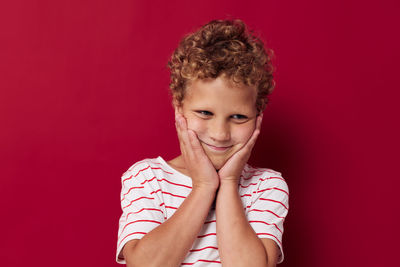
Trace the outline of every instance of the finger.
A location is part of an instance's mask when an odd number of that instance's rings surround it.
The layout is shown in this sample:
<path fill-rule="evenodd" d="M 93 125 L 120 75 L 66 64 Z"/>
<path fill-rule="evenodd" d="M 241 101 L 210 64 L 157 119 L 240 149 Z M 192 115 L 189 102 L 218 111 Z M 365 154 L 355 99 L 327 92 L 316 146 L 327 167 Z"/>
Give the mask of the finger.
<path fill-rule="evenodd" d="M 255 144 L 258 137 L 260 133 L 260 129 L 255 129 L 255 130 L 252 135 L 251 137 L 245 146 L 246 147 L 251 151 Z"/>
<path fill-rule="evenodd" d="M 253 147 L 261 131 L 261 125 L 263 116 L 262 114 L 258 116 L 257 117 L 256 128 L 253 133 L 246 145 L 247 146 Z"/>
<path fill-rule="evenodd" d="M 257 116 L 256 126 L 256 130 L 257 129 L 261 130 L 261 127 L 263 116 L 262 112 L 261 114 Z"/>
<path fill-rule="evenodd" d="M 188 129 L 188 133 L 192 148 L 195 152 L 197 152 L 204 151 L 198 138 L 196 133 L 193 130 L 189 129 Z"/>
<path fill-rule="evenodd" d="M 177 132 L 177 133 L 179 144 L 180 150 L 182 155 L 184 156 L 182 157 L 186 157 L 186 148 L 184 144 L 180 130 L 178 129 L 179 127 L 176 122 Z"/>
<path fill-rule="evenodd" d="M 184 137 L 184 132 L 179 114 L 176 114 L 175 119 L 176 119 L 175 122 L 178 138 L 181 151 L 183 155 L 187 155 L 186 154 L 187 147 L 186 149 L 187 138 Z"/>
<path fill-rule="evenodd" d="M 175 118 L 177 118 L 177 115 L 180 114 L 178 109 L 176 106 L 174 109 L 175 114 Z"/>
<path fill-rule="evenodd" d="M 192 158 L 190 159 L 195 159 L 197 155 L 194 151 L 195 148 L 199 153 L 198 149 L 200 148 L 202 149 L 198 138 L 196 134 L 193 130 L 189 129 L 188 128 L 187 122 L 184 116 L 180 115 L 180 121 L 182 129 L 182 136 L 184 141 L 185 149 L 187 153 L 188 157 Z"/>
<path fill-rule="evenodd" d="M 242 149 L 243 153 L 247 153 L 251 152 L 252 148 L 253 148 L 260 133 L 261 129 L 262 115 L 258 116 L 257 115 L 256 128 L 247 142 Z"/>
<path fill-rule="evenodd" d="M 182 114 L 178 113 L 177 118 L 178 116 L 178 124 L 180 124 L 180 130 L 183 142 L 184 149 L 186 153 L 187 157 L 188 157 L 192 160 L 194 160 L 199 159 L 199 155 L 201 158 L 201 155 L 205 155 L 205 153 L 198 138 L 196 133 L 192 130 L 188 128 L 187 122 L 185 118 Z"/>
<path fill-rule="evenodd" d="M 178 129 L 179 129 L 181 145 L 182 145 L 181 151 L 183 150 L 186 156 L 193 158 L 193 150 L 190 137 L 188 131 L 186 119 L 180 114 L 178 112 L 177 119 Z M 193 139 L 197 139 L 197 135 L 196 137 Z"/>
<path fill-rule="evenodd" d="M 178 121 L 179 121 L 178 115 L 176 113 L 175 118 L 175 125 L 179 141 L 180 142 L 182 142 L 182 132 L 181 127 Z"/>
<path fill-rule="evenodd" d="M 188 145 L 189 141 L 189 139 L 187 135 L 187 131 L 184 126 L 182 121 L 181 118 L 178 117 L 177 124 L 177 129 L 179 140 L 182 145 L 186 147 Z"/>

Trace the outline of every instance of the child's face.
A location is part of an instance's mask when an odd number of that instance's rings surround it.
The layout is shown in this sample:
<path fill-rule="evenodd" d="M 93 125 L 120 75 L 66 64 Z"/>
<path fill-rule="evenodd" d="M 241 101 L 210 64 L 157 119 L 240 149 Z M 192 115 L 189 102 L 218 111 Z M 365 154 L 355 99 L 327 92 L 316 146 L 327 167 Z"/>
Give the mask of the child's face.
<path fill-rule="evenodd" d="M 204 150 L 216 169 L 220 169 L 231 156 L 241 148 L 249 139 L 255 129 L 257 113 L 255 105 L 256 101 L 256 89 L 242 86 L 240 87 L 234 86 L 224 78 L 220 77 L 210 80 L 198 80 L 194 81 L 187 87 L 185 96 L 182 105 L 177 109 L 183 114 L 187 121 L 189 129 L 195 131 Z"/>

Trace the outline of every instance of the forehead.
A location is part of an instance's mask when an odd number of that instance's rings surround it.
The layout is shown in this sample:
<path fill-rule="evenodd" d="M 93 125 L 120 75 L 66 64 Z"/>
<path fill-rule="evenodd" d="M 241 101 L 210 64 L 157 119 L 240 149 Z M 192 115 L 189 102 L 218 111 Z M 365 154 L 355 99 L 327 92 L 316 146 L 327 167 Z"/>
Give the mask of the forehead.
<path fill-rule="evenodd" d="M 251 87 L 240 84 L 237 84 L 223 77 L 219 77 L 215 79 L 206 79 L 194 80 L 187 86 L 184 99 L 183 104 L 189 105 L 200 108 L 218 108 L 226 110 L 233 109 L 245 112 L 250 112 L 256 109 L 256 101 L 257 93 L 255 87 Z"/>

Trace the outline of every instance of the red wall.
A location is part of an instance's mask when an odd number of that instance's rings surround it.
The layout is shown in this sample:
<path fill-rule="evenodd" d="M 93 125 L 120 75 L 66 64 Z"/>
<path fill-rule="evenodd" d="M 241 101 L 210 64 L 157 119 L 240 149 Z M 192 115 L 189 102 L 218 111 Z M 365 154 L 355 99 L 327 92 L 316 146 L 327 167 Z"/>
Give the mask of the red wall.
<path fill-rule="evenodd" d="M 239 17 L 260 34 L 276 52 L 276 88 L 265 114 L 262 132 L 251 160 L 253 164 L 269 167 L 282 172 L 290 188 L 290 212 L 287 218 L 284 239 L 285 261 L 281 266 L 313 267 L 348 266 L 396 266 L 399 217 L 396 196 L 400 182 L 398 178 L 399 121 L 396 115 L 399 98 L 399 25 L 395 18 L 400 7 L 397 1 L 241 1 L 174 1 L 113 1 L 109 0 L 65 1 L 14 0 L 0 2 L 0 111 L 1 219 L 0 266 L 114 266 L 118 220 L 121 213 L 119 203 L 120 176 L 131 164 L 146 157 L 162 156 L 169 160 L 179 152 L 167 90 L 169 81 L 166 62 L 183 34 L 214 18 Z"/>

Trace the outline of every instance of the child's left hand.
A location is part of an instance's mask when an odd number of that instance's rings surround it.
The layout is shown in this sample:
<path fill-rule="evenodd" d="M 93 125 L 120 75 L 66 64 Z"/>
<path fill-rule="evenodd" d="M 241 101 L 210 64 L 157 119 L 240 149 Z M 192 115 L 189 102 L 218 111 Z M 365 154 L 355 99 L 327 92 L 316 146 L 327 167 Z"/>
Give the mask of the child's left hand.
<path fill-rule="evenodd" d="M 238 182 L 239 179 L 244 167 L 248 160 L 251 154 L 251 152 L 255 144 L 261 128 L 262 116 L 262 114 L 256 117 L 256 127 L 253 133 L 245 145 L 228 159 L 228 160 L 219 171 L 218 173 L 221 183 L 225 181 L 234 181 Z"/>

